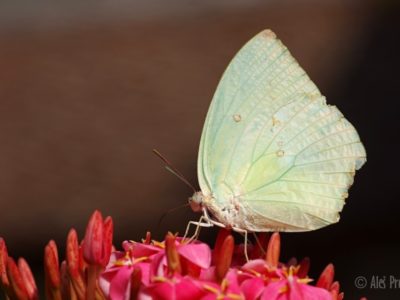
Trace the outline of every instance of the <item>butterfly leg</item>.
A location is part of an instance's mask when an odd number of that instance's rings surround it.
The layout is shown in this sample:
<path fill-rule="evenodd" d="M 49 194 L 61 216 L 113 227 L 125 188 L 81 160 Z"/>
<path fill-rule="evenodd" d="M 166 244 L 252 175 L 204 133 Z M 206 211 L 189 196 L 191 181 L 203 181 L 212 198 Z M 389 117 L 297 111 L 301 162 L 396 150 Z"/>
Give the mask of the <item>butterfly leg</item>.
<path fill-rule="evenodd" d="M 261 245 L 261 243 L 256 233 L 254 231 L 253 233 L 254 237 L 256 242 L 262 253 L 262 255 L 266 256 L 264 255 L 266 254 L 265 249 L 263 249 L 263 245 Z"/>
<path fill-rule="evenodd" d="M 203 214 L 198 221 L 190 221 L 187 226 L 185 232 L 185 236 L 184 234 L 183 240 L 186 240 L 189 233 L 190 227 L 191 225 L 195 225 L 196 227 L 194 234 L 189 238 L 188 237 L 188 241 L 189 243 L 197 238 L 200 232 L 200 228 L 203 227 L 210 227 L 214 226 Z"/>
<path fill-rule="evenodd" d="M 248 231 L 237 227 L 232 227 L 232 230 L 241 234 L 243 234 L 244 238 L 244 246 L 245 244 L 244 250 L 244 254 L 247 262 L 248 261 L 249 261 L 247 250 L 248 242 Z M 216 221 L 211 218 L 210 217 L 206 209 L 203 209 L 203 215 L 202 217 L 210 224 L 215 225 L 222 228 L 226 228 L 228 227 L 224 224 Z M 210 227 L 212 226 L 208 226 L 206 227 Z M 205 227 L 207 226 L 202 226 Z"/>
<path fill-rule="evenodd" d="M 212 223 L 212 224 L 222 228 L 226 228 L 226 224 L 225 226 L 224 224 L 214 220 L 210 217 L 207 210 L 205 209 L 203 209 L 203 213 L 204 221 L 205 219 L 208 223 Z"/>
<path fill-rule="evenodd" d="M 243 234 L 244 238 L 244 254 L 247 262 L 249 261 L 248 252 L 247 253 L 248 243 L 248 234 L 247 230 L 242 229 L 237 227 L 232 227 L 233 230 L 238 233 Z"/>
<path fill-rule="evenodd" d="M 200 218 L 198 222 L 192 221 L 189 222 L 185 232 L 184 238 L 185 240 L 189 232 L 190 226 L 191 224 L 196 225 L 196 229 L 193 235 L 189 238 L 189 242 L 190 242 L 197 238 L 200 233 L 201 226 L 202 227 L 213 227 L 214 225 L 223 228 L 227 228 L 224 224 L 214 220 L 210 217 L 206 208 L 203 208 L 203 214 Z"/>

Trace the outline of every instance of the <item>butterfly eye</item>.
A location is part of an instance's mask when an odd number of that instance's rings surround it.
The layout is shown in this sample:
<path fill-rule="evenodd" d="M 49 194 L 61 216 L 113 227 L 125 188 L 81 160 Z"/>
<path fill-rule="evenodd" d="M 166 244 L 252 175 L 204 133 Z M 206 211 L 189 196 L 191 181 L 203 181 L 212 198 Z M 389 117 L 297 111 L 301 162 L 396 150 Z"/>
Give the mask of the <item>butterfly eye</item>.
<path fill-rule="evenodd" d="M 189 202 L 191 209 L 195 212 L 201 212 L 202 210 L 202 201 L 200 201 L 197 199 L 195 200 L 192 196 L 190 199 L 189 197 Z"/>

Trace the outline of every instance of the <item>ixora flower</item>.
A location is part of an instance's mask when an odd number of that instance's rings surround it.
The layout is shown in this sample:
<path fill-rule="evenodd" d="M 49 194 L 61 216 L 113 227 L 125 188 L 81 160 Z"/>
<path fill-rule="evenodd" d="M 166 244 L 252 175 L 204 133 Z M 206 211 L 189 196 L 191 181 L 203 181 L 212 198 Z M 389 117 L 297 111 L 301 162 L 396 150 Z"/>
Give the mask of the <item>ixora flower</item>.
<path fill-rule="evenodd" d="M 244 245 L 236 245 L 230 231 L 221 228 L 213 250 L 208 245 L 197 240 L 191 241 L 168 232 L 163 241 L 152 240 L 149 232 L 141 242 L 124 241 L 120 250 L 112 246 L 113 223 L 110 217 L 104 219 L 99 211 L 95 211 L 91 217 L 83 240 L 80 244 L 77 232 L 73 229 L 68 233 L 66 247 L 66 258 L 60 263 L 56 241 L 50 241 L 45 248 L 44 255 L 46 300 L 67 300 L 71 299 L 84 300 L 129 300 L 133 299 L 146 300 L 165 300 L 169 299 L 182 300 L 196 299 L 209 300 L 229 299 L 236 300 L 242 299 L 257 300 L 343 300 L 344 296 L 337 281 L 334 281 L 334 268 L 331 263 L 325 268 L 314 285 L 308 275 L 310 261 L 307 257 L 298 263 L 292 258 L 287 264 L 279 261 L 281 243 L 279 234 L 260 234 L 257 243 L 248 246 L 249 262 L 244 259 Z M 32 273 L 26 261 L 22 257 L 16 261 L 9 256 L 4 240 L 0 237 L 0 286 L 8 300 L 39 300 L 38 290 Z"/>

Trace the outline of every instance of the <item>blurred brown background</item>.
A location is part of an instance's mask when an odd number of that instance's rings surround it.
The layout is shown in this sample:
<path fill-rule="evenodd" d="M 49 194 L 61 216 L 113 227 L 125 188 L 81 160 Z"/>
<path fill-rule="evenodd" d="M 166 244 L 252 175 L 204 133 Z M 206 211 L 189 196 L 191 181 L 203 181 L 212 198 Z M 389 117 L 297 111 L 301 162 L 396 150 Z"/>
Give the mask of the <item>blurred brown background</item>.
<path fill-rule="evenodd" d="M 154 148 L 160 149 L 192 182 L 197 184 L 196 171 L 197 149 L 206 112 L 219 78 L 232 57 L 247 40 L 266 27 L 273 29 L 324 93 L 330 103 L 337 105 L 358 130 L 367 150 L 369 161 L 357 176 L 340 223 L 317 232 L 283 235 L 284 257 L 311 255 L 313 274 L 317 274 L 329 261 L 336 263 L 338 275 L 348 299 L 368 295 L 381 299 L 392 299 L 400 290 L 356 289 L 353 282 L 356 276 L 394 275 L 400 278 L 398 252 L 399 248 L 398 193 L 394 189 L 397 182 L 395 172 L 400 166 L 395 158 L 399 150 L 396 100 L 399 83 L 399 43 L 398 5 L 389 1 L 320 1 L 314 0 L 292 1 L 143 1 L 40 1 L 32 2 L 18 1 L 0 1 L 0 236 L 5 237 L 12 255 L 24 255 L 35 266 L 40 266 L 43 246 L 50 239 L 55 239 L 62 249 L 68 228 L 75 226 L 82 236 L 87 219 L 95 208 L 114 218 L 116 246 L 124 239 L 138 239 L 150 228 L 160 239 L 167 230 L 182 232 L 188 220 L 195 216 L 186 209 L 172 213 L 157 227 L 158 218 L 167 210 L 185 203 L 192 191 L 163 169 L 161 162 L 150 152 Z M 212 240 L 213 231 L 203 233 L 203 238 Z"/>

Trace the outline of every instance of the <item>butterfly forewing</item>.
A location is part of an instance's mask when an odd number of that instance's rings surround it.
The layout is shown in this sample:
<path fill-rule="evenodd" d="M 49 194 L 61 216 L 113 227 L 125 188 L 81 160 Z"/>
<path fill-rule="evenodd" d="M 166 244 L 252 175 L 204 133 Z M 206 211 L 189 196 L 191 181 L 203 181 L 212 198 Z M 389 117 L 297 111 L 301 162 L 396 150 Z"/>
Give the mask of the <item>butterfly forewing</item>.
<path fill-rule="evenodd" d="M 282 230 L 289 231 L 298 231 L 315 229 L 337 221 L 349 188 L 353 181 L 354 172 L 365 162 L 366 154 L 355 129 L 343 116 L 336 107 L 327 105 L 324 97 L 285 47 L 270 30 L 265 30 L 253 38 L 242 48 L 229 65 L 218 86 L 209 109 L 201 138 L 198 162 L 198 174 L 201 190 L 206 195 L 212 195 L 214 208 L 223 209 L 233 203 L 238 203 L 242 220 L 239 224 L 229 224 L 256 231 Z M 215 217 L 219 217 L 217 211 Z"/>

